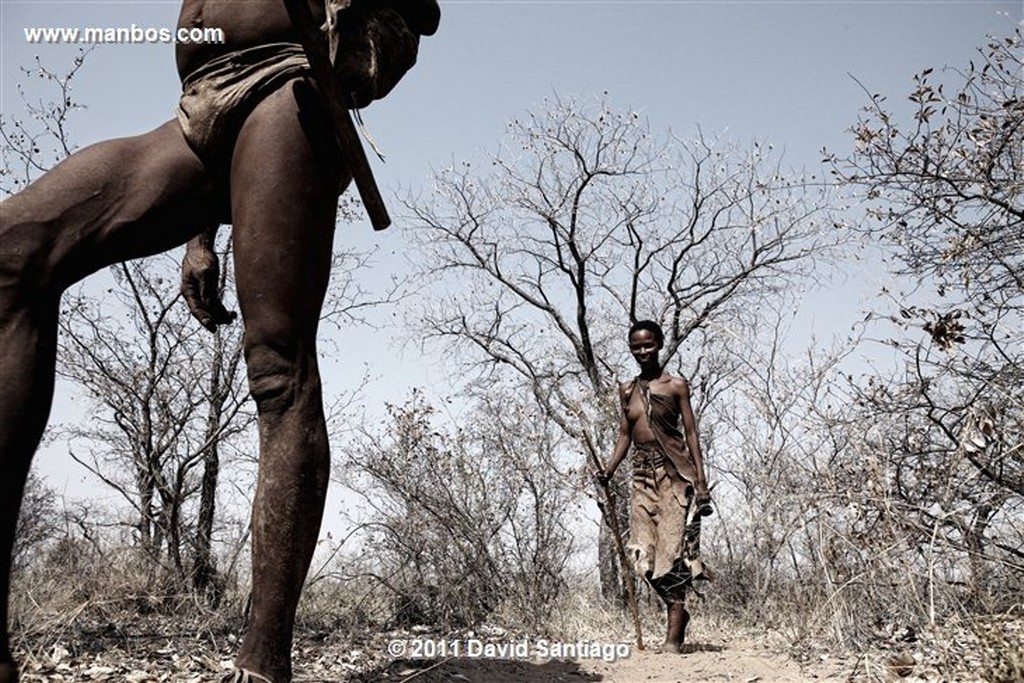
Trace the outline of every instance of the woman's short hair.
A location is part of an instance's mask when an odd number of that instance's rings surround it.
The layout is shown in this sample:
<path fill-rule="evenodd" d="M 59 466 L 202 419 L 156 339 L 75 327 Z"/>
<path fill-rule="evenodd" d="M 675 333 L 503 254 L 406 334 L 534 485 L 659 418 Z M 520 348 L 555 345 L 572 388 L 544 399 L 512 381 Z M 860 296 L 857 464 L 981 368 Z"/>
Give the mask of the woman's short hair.
<path fill-rule="evenodd" d="M 652 320 L 641 320 L 636 322 L 630 327 L 627 339 L 631 338 L 634 333 L 643 330 L 651 332 L 654 336 L 655 340 L 659 347 L 663 346 L 664 342 L 664 334 L 660 325 L 656 322 Z"/>

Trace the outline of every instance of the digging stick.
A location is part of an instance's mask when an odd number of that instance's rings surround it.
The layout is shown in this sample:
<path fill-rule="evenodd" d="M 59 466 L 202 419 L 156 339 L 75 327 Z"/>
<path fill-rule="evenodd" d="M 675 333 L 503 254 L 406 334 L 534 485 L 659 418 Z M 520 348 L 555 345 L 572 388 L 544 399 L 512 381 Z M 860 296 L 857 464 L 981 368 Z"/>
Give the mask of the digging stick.
<path fill-rule="evenodd" d="M 626 586 L 628 600 L 632 616 L 638 650 L 644 650 L 642 631 L 640 623 L 638 606 L 632 572 L 628 559 L 620 530 L 615 498 L 609 483 L 598 478 L 598 482 L 604 492 L 605 500 L 604 506 L 599 505 L 609 523 L 615 542 L 620 562 L 622 576 Z M 599 475 L 605 471 L 604 466 L 594 450 L 588 447 L 588 451 Z"/>
<path fill-rule="evenodd" d="M 306 0 L 283 0 L 292 22 L 296 29 L 321 95 L 333 121 L 337 140 L 348 166 L 374 230 L 382 230 L 388 227 L 391 221 L 351 118 L 341 95 L 342 91 L 329 59 L 322 34 L 318 28 Z"/>

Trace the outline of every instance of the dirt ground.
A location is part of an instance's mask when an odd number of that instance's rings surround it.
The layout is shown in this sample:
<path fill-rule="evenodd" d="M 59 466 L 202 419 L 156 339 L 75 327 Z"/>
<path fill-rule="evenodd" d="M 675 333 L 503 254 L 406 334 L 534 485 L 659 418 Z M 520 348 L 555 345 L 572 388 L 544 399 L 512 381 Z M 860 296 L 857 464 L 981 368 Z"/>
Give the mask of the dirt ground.
<path fill-rule="evenodd" d="M 681 655 L 659 654 L 651 650 L 632 652 L 628 657 L 611 662 L 594 659 L 530 661 L 454 659 L 447 661 L 419 662 L 400 661 L 390 664 L 381 671 L 372 671 L 356 679 L 362 681 L 415 681 L 419 683 L 477 682 L 512 683 L 581 682 L 634 683 L 690 683 L 736 681 L 743 683 L 793 683 L 810 680 L 841 681 L 847 677 L 828 678 L 804 669 L 785 654 L 771 651 L 748 642 L 704 642 L 687 646 Z"/>
<path fill-rule="evenodd" d="M 660 654 L 652 646 L 642 652 L 631 648 L 627 656 L 602 659 L 599 655 L 566 659 L 490 659 L 462 657 L 430 660 L 391 659 L 351 677 L 352 682 L 489 683 L 601 682 L 606 683 L 796 683 L 800 682 L 835 683 L 899 682 L 914 683 L 1000 683 L 1024 681 L 1024 664 L 1019 643 L 1024 632 L 1024 617 L 992 621 L 991 632 L 997 636 L 980 642 L 975 631 L 959 625 L 921 632 L 903 628 L 880 634 L 869 645 L 856 652 L 838 652 L 823 643 L 806 639 L 798 646 L 783 634 L 722 627 L 698 629 L 680 655 Z"/>
<path fill-rule="evenodd" d="M 919 631 L 906 628 L 880 634 L 857 652 L 840 652 L 803 637 L 796 645 L 790 635 L 706 624 L 690 633 L 682 655 L 659 654 L 652 649 L 637 651 L 628 641 L 561 643 L 487 627 L 444 637 L 422 630 L 361 633 L 353 629 L 300 632 L 294 648 L 295 683 L 640 683 L 794 683 L 804 681 L 823 683 L 942 683 L 1024 682 L 1024 616 L 1007 616 L 974 623 L 972 629 L 960 624 Z M 239 635 L 228 628 L 189 627 L 168 616 L 73 624 L 42 633 L 15 635 L 15 654 L 22 665 L 22 683 L 219 683 L 229 670 Z"/>
<path fill-rule="evenodd" d="M 335 647 L 305 647 L 297 658 L 296 683 L 369 683 L 375 681 L 401 683 L 549 683 L 558 682 L 659 683 L 729 681 L 752 683 L 847 680 L 842 678 L 823 678 L 808 672 L 786 655 L 747 643 L 718 643 L 691 644 L 681 655 L 657 654 L 651 651 L 633 652 L 627 657 L 610 662 L 599 659 L 523 659 L 485 658 L 481 656 L 434 659 L 386 659 L 364 670 L 362 653 Z M 181 682 L 202 683 L 218 681 L 231 659 L 215 652 L 197 652 L 193 644 L 191 654 L 184 654 L 182 645 L 167 643 L 147 653 L 114 647 L 92 655 L 74 656 L 59 645 L 51 653 L 26 659 L 23 671 L 23 683 L 66 683 L 84 681 L 126 681 L 133 683 Z"/>

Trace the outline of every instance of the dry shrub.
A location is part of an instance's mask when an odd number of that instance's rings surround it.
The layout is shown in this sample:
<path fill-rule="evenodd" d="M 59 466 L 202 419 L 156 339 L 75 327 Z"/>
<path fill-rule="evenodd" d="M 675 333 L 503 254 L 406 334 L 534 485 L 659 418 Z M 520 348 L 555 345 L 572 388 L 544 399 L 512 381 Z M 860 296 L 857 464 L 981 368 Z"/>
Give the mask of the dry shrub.
<path fill-rule="evenodd" d="M 190 586 L 174 572 L 154 565 L 139 548 L 125 545 L 94 544 L 70 536 L 55 542 L 45 557 L 14 573 L 12 578 L 11 613 L 12 636 L 21 649 L 37 652 L 47 651 L 59 642 L 74 646 L 108 638 L 142 634 L 146 635 L 215 632 L 241 628 L 243 595 L 238 594 L 234 581 L 226 583 L 228 589 L 220 610 L 213 610 L 190 590 Z M 172 620 L 174 633 L 168 633 L 168 620 Z"/>
<path fill-rule="evenodd" d="M 571 529 L 576 494 L 571 477 L 558 463 L 558 441 L 551 424 L 538 411 L 527 406 L 513 406 L 508 397 L 478 404 L 460 427 L 438 427 L 439 413 L 417 392 L 404 406 L 389 406 L 389 418 L 378 432 L 363 434 L 348 451 L 353 455 L 344 474 L 347 483 L 362 496 L 371 512 L 361 528 L 367 559 L 359 572 L 374 579 L 389 597 L 389 625 L 397 627 L 420 625 L 446 630 L 474 626 L 501 610 L 528 627 L 543 621 L 566 586 L 566 570 L 576 539 Z"/>
<path fill-rule="evenodd" d="M 982 678 L 990 683 L 1017 683 L 1024 680 L 1024 618 L 1005 615 L 1001 617 L 975 620 L 971 625 L 972 629 L 980 644 L 979 650 L 981 662 L 979 673 Z"/>
<path fill-rule="evenodd" d="M 296 627 L 299 632 L 340 636 L 354 636 L 383 628 L 391 615 L 389 595 L 376 579 L 368 574 L 359 557 L 340 557 L 323 566 L 308 579 L 302 594 L 296 619 Z"/>

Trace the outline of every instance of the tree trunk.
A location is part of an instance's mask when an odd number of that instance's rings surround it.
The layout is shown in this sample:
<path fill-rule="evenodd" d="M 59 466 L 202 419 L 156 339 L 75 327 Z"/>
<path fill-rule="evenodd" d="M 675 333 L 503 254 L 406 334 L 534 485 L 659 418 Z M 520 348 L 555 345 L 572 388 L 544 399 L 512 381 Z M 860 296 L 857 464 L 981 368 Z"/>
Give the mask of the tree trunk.
<path fill-rule="evenodd" d="M 599 531 L 598 547 L 599 577 L 602 597 L 624 607 L 628 607 L 628 596 L 621 573 L 618 550 L 609 524 L 603 523 Z M 624 485 L 625 471 L 629 468 L 619 468 L 611 484 L 615 493 L 618 521 L 624 544 L 628 542 L 630 526 L 629 521 L 629 508 L 630 502 L 628 486 Z"/>
<path fill-rule="evenodd" d="M 974 521 L 965 529 L 970 570 L 971 574 L 970 581 L 971 600 L 975 609 L 981 612 L 986 612 L 994 609 L 992 592 L 990 586 L 991 569 L 985 554 L 985 532 L 993 512 L 991 505 L 982 505 L 977 509 Z"/>
<path fill-rule="evenodd" d="M 213 523 L 215 514 L 215 499 L 219 470 L 219 451 L 215 440 L 210 443 L 204 456 L 204 470 L 201 484 L 200 501 L 196 534 L 192 579 L 196 594 L 203 597 L 213 606 L 218 606 L 220 599 L 220 593 L 217 589 L 217 572 L 211 553 Z"/>
<path fill-rule="evenodd" d="M 208 396 L 209 406 L 206 422 L 205 442 L 206 446 L 203 458 L 203 474 L 201 484 L 199 509 L 195 541 L 192 579 L 195 593 L 204 598 L 212 607 L 219 605 L 223 590 L 222 582 L 218 580 L 217 572 L 212 556 L 212 535 L 216 503 L 216 493 L 219 476 L 219 433 L 224 407 L 230 387 L 223 382 L 224 358 L 224 341 L 219 331 L 215 337 Z"/>

